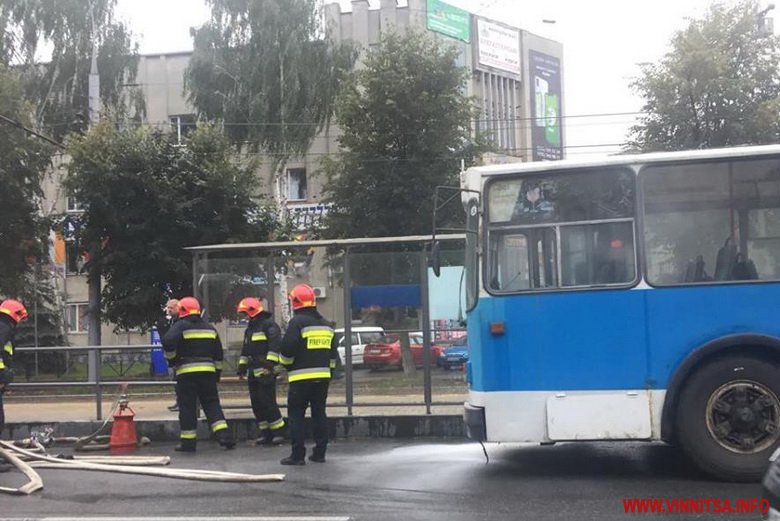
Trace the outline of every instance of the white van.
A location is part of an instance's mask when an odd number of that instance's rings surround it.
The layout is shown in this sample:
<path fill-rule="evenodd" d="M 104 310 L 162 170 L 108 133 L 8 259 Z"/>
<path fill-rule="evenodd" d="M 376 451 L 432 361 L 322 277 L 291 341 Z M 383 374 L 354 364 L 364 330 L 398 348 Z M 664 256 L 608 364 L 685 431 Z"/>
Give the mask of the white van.
<path fill-rule="evenodd" d="M 377 342 L 382 337 L 386 334 L 382 327 L 366 326 L 356 326 L 351 328 L 352 343 L 351 341 L 352 363 L 353 367 L 359 366 L 363 364 L 363 353 L 366 344 Z M 334 330 L 338 339 L 338 351 L 342 366 L 346 366 L 345 359 L 345 353 L 346 351 L 344 339 L 344 327 Z"/>

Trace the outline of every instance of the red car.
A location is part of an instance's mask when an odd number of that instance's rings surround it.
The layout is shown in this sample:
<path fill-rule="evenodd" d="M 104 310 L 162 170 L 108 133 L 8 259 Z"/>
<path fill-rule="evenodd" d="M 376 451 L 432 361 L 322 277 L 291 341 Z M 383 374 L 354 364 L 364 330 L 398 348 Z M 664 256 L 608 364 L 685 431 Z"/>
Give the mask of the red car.
<path fill-rule="evenodd" d="M 386 367 L 391 367 L 402 368 L 402 362 L 400 340 L 398 334 L 388 334 L 375 343 L 366 344 L 363 354 L 363 362 L 370 370 L 374 371 Z M 409 335 L 410 343 L 410 348 L 413 360 L 416 366 L 423 366 L 423 338 L 421 334 L 413 333 Z M 443 348 L 437 345 L 431 345 L 431 367 L 435 366 Z"/>

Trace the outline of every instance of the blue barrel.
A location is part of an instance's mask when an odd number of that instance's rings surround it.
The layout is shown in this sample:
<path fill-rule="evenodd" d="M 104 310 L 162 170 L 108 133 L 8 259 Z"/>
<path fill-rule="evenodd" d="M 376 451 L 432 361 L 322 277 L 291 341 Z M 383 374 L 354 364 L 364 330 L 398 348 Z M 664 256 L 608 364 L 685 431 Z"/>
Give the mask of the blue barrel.
<path fill-rule="evenodd" d="M 158 347 L 154 347 L 151 351 L 152 372 L 154 376 L 168 376 L 168 366 L 166 362 L 159 332 L 157 328 L 153 326 L 150 331 L 150 343 L 154 346 L 160 346 Z"/>

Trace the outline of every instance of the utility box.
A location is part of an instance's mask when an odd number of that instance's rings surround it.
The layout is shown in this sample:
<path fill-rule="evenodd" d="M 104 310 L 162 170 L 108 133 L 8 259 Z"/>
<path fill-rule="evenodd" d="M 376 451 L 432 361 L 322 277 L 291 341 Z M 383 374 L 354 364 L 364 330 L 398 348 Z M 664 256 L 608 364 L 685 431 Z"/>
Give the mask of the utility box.
<path fill-rule="evenodd" d="M 157 328 L 153 326 L 150 331 L 150 343 L 154 346 L 151 351 L 151 372 L 153 376 L 168 376 L 168 365 L 165 359 L 164 353 L 159 332 Z"/>

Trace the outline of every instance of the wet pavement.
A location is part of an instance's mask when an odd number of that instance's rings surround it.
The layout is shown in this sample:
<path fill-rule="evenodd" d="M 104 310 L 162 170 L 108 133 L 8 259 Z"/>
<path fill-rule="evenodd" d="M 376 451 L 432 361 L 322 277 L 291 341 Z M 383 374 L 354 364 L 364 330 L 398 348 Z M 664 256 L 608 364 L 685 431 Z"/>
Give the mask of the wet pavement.
<path fill-rule="evenodd" d="M 248 518 L 284 519 L 294 516 L 313 520 L 325 516 L 363 520 L 601 520 L 637 519 L 637 514 L 626 513 L 623 502 L 634 498 L 689 499 L 716 499 L 759 498 L 760 485 L 715 482 L 698 472 L 676 449 L 659 443 L 586 443 L 549 446 L 487 445 L 488 463 L 479 444 L 422 440 L 336 440 L 329 449 L 326 464 L 309 463 L 301 467 L 283 467 L 277 461 L 288 454 L 288 447 L 262 448 L 242 444 L 232 451 L 223 451 L 211 442 L 200 442 L 196 455 L 175 454 L 170 444 L 154 444 L 138 454 L 171 454 L 173 467 L 207 469 L 251 473 L 286 473 L 288 479 L 280 483 L 252 484 L 205 483 L 150 477 L 67 470 L 40 470 L 46 488 L 28 497 L 0 496 L 0 517 L 25 518 L 78 517 L 83 521 L 93 517 L 162 519 L 168 517 Z M 759 514 L 704 514 L 660 515 L 664 519 L 760 519 Z M 18 486 L 23 482 L 20 474 L 0 474 L 0 486 Z"/>

